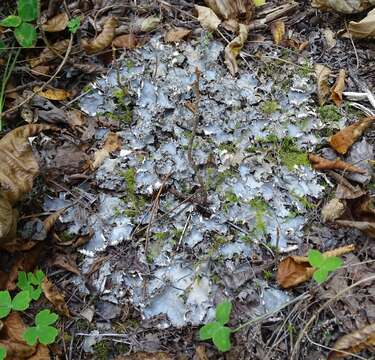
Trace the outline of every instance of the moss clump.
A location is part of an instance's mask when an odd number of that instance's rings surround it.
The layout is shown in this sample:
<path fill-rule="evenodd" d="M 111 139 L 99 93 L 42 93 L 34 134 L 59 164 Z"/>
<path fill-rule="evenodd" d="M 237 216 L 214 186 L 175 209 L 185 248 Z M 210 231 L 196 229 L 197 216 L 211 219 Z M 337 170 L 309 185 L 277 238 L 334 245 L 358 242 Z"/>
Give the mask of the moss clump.
<path fill-rule="evenodd" d="M 236 145 L 233 143 L 222 143 L 224 144 L 220 144 L 218 148 L 222 151 L 225 150 L 229 153 L 235 153 L 236 151 Z"/>
<path fill-rule="evenodd" d="M 318 110 L 319 115 L 321 119 L 325 122 L 335 122 L 339 121 L 342 117 L 337 108 L 335 105 L 329 104 L 331 105 L 325 105 L 320 107 Z"/>
<path fill-rule="evenodd" d="M 308 166 L 310 164 L 308 158 L 307 153 L 299 149 L 295 144 L 295 139 L 290 137 L 285 137 L 281 143 L 281 147 L 279 150 L 280 159 L 282 164 L 286 166 L 289 170 L 293 170 L 294 167 L 300 165 L 304 165 Z"/>
<path fill-rule="evenodd" d="M 274 113 L 280 109 L 280 107 L 279 103 L 273 100 L 269 100 L 262 103 L 261 108 L 262 112 L 268 115 Z"/>
<path fill-rule="evenodd" d="M 255 225 L 253 231 L 255 235 L 259 235 L 267 233 L 266 232 L 266 224 L 264 220 L 264 217 L 268 210 L 268 205 L 264 199 L 260 197 L 253 198 L 255 199 L 250 200 L 249 204 L 252 208 L 256 210 L 255 217 Z"/>
<path fill-rule="evenodd" d="M 134 196 L 135 196 L 136 188 L 136 180 L 135 175 L 136 177 L 136 173 L 135 169 L 131 168 L 129 168 L 121 172 L 121 175 L 124 179 L 127 185 L 127 190 L 129 195 Z"/>
<path fill-rule="evenodd" d="M 221 247 L 222 246 L 229 242 L 229 240 L 227 237 L 219 235 L 216 235 L 213 239 L 213 240 L 209 249 L 208 253 L 210 257 L 216 254 Z"/>
<path fill-rule="evenodd" d="M 100 341 L 93 345 L 94 354 L 93 352 L 94 358 L 96 360 L 105 360 L 109 359 L 110 355 L 110 351 L 108 342 L 104 341 Z"/>
<path fill-rule="evenodd" d="M 305 63 L 299 66 L 297 72 L 301 77 L 309 77 L 314 71 L 314 70 L 313 66 L 306 62 Z"/>

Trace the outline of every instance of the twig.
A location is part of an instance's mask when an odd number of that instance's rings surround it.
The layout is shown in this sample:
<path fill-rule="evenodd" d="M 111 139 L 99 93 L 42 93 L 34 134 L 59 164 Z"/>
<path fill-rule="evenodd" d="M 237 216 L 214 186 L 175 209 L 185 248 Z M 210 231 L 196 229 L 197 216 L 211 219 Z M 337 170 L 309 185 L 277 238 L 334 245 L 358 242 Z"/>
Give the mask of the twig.
<path fill-rule="evenodd" d="M 296 357 L 300 347 L 300 344 L 303 338 L 307 333 L 312 324 L 315 320 L 325 308 L 329 306 L 333 301 L 337 300 L 341 297 L 347 292 L 360 285 L 363 283 L 375 280 L 375 275 L 373 275 L 362 279 L 342 290 L 338 293 L 332 298 L 327 301 L 315 312 L 307 323 L 299 334 L 299 335 L 293 349 L 290 359 L 291 360 L 297 359 L 297 357 Z"/>
<path fill-rule="evenodd" d="M 73 40 L 73 34 L 71 34 L 68 47 L 63 60 L 62 61 L 56 71 L 48 81 L 43 84 L 39 90 L 39 91 L 43 91 L 56 77 L 60 72 L 66 63 L 70 54 L 72 48 Z M 18 109 L 31 100 L 36 94 L 37 93 L 32 93 L 32 94 L 22 101 L 22 102 L 0 114 L 0 118 L 1 117 Z"/>
<path fill-rule="evenodd" d="M 354 43 L 352 35 L 349 30 L 347 24 L 345 20 L 345 27 L 353 48 L 354 50 L 355 55 L 356 59 L 356 65 L 357 71 L 359 68 L 359 58 L 357 50 Z"/>

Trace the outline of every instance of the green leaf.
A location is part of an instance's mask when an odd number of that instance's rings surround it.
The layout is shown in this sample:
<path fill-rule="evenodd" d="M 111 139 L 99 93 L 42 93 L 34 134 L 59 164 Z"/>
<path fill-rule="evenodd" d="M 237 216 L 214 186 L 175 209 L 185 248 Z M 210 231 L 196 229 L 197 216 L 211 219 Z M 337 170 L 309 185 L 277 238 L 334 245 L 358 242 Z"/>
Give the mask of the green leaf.
<path fill-rule="evenodd" d="M 2 346 L 0 346 L 0 360 L 4 360 L 6 357 L 7 352 L 6 349 Z"/>
<path fill-rule="evenodd" d="M 30 303 L 31 300 L 29 291 L 25 290 L 20 292 L 13 298 L 12 303 L 12 309 L 18 311 L 23 311 L 27 309 L 29 307 Z"/>
<path fill-rule="evenodd" d="M 222 326 L 218 323 L 216 322 L 212 322 L 210 323 L 209 323 L 200 328 L 199 333 L 199 337 L 201 341 L 207 340 L 212 338 L 214 333 L 219 326 Z"/>
<path fill-rule="evenodd" d="M 11 15 L 0 21 L 0 25 L 6 27 L 17 27 L 21 24 L 22 20 L 19 16 L 13 15 Z"/>
<path fill-rule="evenodd" d="M 315 268 L 320 268 L 324 261 L 324 255 L 317 250 L 310 249 L 308 253 L 308 259 L 311 266 Z"/>
<path fill-rule="evenodd" d="M 51 310 L 45 309 L 41 311 L 36 315 L 35 322 L 37 326 L 47 326 L 52 324 L 56 322 L 58 318 L 58 315 L 54 313 L 52 313 L 49 311 Z"/>
<path fill-rule="evenodd" d="M 12 305 L 11 298 L 9 292 L 10 291 L 0 291 L 0 319 L 5 317 L 10 313 L 11 309 L 11 303 Z"/>
<path fill-rule="evenodd" d="M 38 332 L 37 327 L 30 327 L 26 329 L 27 330 L 23 333 L 22 337 L 29 346 L 32 346 L 36 344 L 38 337 Z"/>
<path fill-rule="evenodd" d="M 41 270 L 37 270 L 35 274 L 36 282 L 35 286 L 36 285 L 41 285 L 45 277 L 45 275 L 43 271 Z"/>
<path fill-rule="evenodd" d="M 319 269 L 315 271 L 313 275 L 314 280 L 319 284 L 323 283 L 327 278 L 328 276 L 328 271 L 324 269 Z"/>
<path fill-rule="evenodd" d="M 327 271 L 333 271 L 340 268 L 343 264 L 343 260 L 338 257 L 334 256 L 330 257 L 328 257 L 324 259 L 322 266 L 321 264 L 321 269 L 323 269 Z"/>
<path fill-rule="evenodd" d="M 214 332 L 212 340 L 215 345 L 218 349 L 219 351 L 224 352 L 229 351 L 231 347 L 230 337 L 231 331 L 231 329 L 227 327 L 223 326 L 221 326 Z"/>
<path fill-rule="evenodd" d="M 33 47 L 35 45 L 37 38 L 37 33 L 35 28 L 30 24 L 26 23 L 22 23 L 21 25 L 14 30 L 14 34 L 17 40 L 22 47 L 27 48 Z"/>
<path fill-rule="evenodd" d="M 217 305 L 216 312 L 216 321 L 223 325 L 227 323 L 229 321 L 230 317 L 231 309 L 232 309 L 232 305 L 230 301 L 223 301 L 223 302 Z"/>
<path fill-rule="evenodd" d="M 256 8 L 257 7 L 264 5 L 266 2 L 266 0 L 253 0 L 253 2 Z"/>
<path fill-rule="evenodd" d="M 75 17 L 68 21 L 68 22 L 67 26 L 69 30 L 72 34 L 75 34 L 80 27 L 81 24 L 80 19 L 79 17 Z"/>
<path fill-rule="evenodd" d="M 40 326 L 39 329 L 39 342 L 44 345 L 46 345 L 54 343 L 56 338 L 58 334 L 58 330 L 55 328 L 51 326 Z"/>
<path fill-rule="evenodd" d="M 18 15 L 22 18 L 23 21 L 28 21 L 30 22 L 36 20 L 38 16 L 39 8 L 39 1 L 37 0 L 17 0 Z"/>
<path fill-rule="evenodd" d="M 31 287 L 30 291 L 29 289 L 30 297 L 31 299 L 35 301 L 39 299 L 42 293 L 42 290 L 40 286 L 36 287 L 38 288 L 35 288 L 35 289 Z"/>
<path fill-rule="evenodd" d="M 28 290 L 29 288 L 29 282 L 26 273 L 22 271 L 21 270 L 18 274 L 18 276 L 17 287 L 21 289 L 22 290 Z"/>

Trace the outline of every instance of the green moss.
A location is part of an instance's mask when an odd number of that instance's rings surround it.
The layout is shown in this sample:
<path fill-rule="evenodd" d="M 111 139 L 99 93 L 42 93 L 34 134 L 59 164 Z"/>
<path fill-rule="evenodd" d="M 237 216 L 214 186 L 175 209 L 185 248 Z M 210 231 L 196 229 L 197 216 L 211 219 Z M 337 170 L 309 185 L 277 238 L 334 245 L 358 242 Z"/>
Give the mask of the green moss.
<path fill-rule="evenodd" d="M 168 233 L 166 232 L 157 232 L 153 234 L 153 236 L 156 240 L 160 240 L 163 241 L 167 239 L 168 237 Z"/>
<path fill-rule="evenodd" d="M 120 217 L 122 215 L 122 211 L 118 208 L 115 208 L 113 214 L 114 217 Z"/>
<path fill-rule="evenodd" d="M 273 273 L 271 271 L 265 270 L 263 272 L 263 277 L 267 282 L 271 280 L 273 276 Z"/>
<path fill-rule="evenodd" d="M 237 203 L 239 199 L 238 199 L 237 195 L 232 192 L 228 191 L 225 194 L 225 202 L 232 203 Z"/>
<path fill-rule="evenodd" d="M 264 219 L 264 217 L 268 210 L 268 205 L 263 198 L 259 197 L 257 197 L 249 201 L 249 205 L 255 210 L 256 210 L 255 217 L 255 225 L 253 231 L 255 235 L 261 235 L 266 233 L 266 225 Z"/>
<path fill-rule="evenodd" d="M 217 253 L 221 247 L 222 246 L 229 242 L 229 239 L 226 237 L 221 235 L 217 235 L 215 236 L 214 236 L 209 249 L 208 252 L 208 253 L 210 257 L 216 254 L 218 254 Z"/>
<path fill-rule="evenodd" d="M 93 346 L 94 353 L 93 354 L 95 360 L 108 360 L 110 355 L 110 351 L 108 342 L 104 341 L 100 341 L 93 345 Z"/>
<path fill-rule="evenodd" d="M 136 173 L 135 169 L 131 168 L 129 168 L 121 172 L 121 175 L 124 179 L 127 185 L 127 189 L 128 193 L 133 194 L 135 194 L 136 190 L 136 180 L 135 175 L 136 177 Z"/>
<path fill-rule="evenodd" d="M 322 120 L 322 121 L 330 123 L 331 122 L 335 122 L 339 121 L 342 117 L 337 108 L 335 105 L 329 104 L 331 105 L 325 105 L 320 107 L 318 110 L 319 115 Z"/>
<path fill-rule="evenodd" d="M 257 197 L 249 201 L 249 205 L 254 209 L 258 211 L 266 212 L 268 209 L 268 205 L 266 201 L 261 197 Z"/>
<path fill-rule="evenodd" d="M 236 145 L 233 143 L 222 143 L 224 144 L 220 144 L 218 148 L 222 151 L 225 150 L 230 153 L 235 153 L 236 151 Z"/>
<path fill-rule="evenodd" d="M 308 166 L 310 164 L 308 158 L 307 153 L 297 148 L 295 144 L 295 139 L 290 137 L 285 137 L 281 143 L 281 148 L 279 149 L 279 153 L 280 159 L 282 164 L 288 168 L 289 170 L 293 170 L 295 166 L 304 165 Z"/>
<path fill-rule="evenodd" d="M 310 210 L 315 208 L 315 205 L 309 200 L 307 196 L 300 196 L 295 193 L 296 192 L 292 192 L 294 191 L 290 192 L 291 196 L 299 201 L 306 210 Z"/>
<path fill-rule="evenodd" d="M 305 63 L 299 66 L 297 72 L 301 77 L 309 77 L 314 71 L 314 69 L 312 65 L 311 65 L 307 62 L 305 62 Z"/>
<path fill-rule="evenodd" d="M 91 84 L 87 84 L 87 85 L 83 87 L 82 92 L 89 93 L 93 90 L 92 86 Z"/>
<path fill-rule="evenodd" d="M 279 103 L 273 100 L 268 100 L 270 101 L 264 101 L 261 106 L 261 108 L 262 112 L 268 115 L 274 113 L 280 109 L 280 107 Z"/>

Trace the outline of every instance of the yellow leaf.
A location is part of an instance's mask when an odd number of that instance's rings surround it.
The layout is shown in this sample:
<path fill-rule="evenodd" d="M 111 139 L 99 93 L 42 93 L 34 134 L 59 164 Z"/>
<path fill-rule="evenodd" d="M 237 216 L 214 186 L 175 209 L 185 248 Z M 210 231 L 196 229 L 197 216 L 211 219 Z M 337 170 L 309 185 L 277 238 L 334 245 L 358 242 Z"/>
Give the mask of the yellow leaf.
<path fill-rule="evenodd" d="M 65 100 L 72 95 L 68 91 L 61 89 L 57 89 L 53 88 L 42 91 L 40 91 L 40 87 L 37 86 L 33 88 L 33 91 L 39 95 L 40 96 L 50 100 L 55 100 L 60 101 Z"/>

